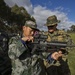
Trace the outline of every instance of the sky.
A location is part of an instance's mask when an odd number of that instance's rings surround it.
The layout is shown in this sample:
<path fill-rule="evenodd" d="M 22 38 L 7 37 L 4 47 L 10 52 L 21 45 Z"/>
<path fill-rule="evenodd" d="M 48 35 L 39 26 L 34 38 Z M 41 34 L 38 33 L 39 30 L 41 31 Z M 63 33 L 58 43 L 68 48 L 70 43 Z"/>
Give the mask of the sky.
<path fill-rule="evenodd" d="M 19 6 L 23 6 L 25 9 L 26 7 L 26 9 L 30 15 L 34 17 L 35 18 L 39 29 L 43 30 L 47 30 L 46 26 L 43 25 L 46 23 L 46 20 L 49 16 L 56 15 L 58 20 L 62 20 L 61 21 L 58 25 L 58 28 L 61 29 L 65 29 L 65 30 L 70 28 L 71 25 L 75 25 L 75 9 L 74 11 L 75 4 L 75 0 L 5 0 L 6 4 L 11 7 L 16 4 Z"/>

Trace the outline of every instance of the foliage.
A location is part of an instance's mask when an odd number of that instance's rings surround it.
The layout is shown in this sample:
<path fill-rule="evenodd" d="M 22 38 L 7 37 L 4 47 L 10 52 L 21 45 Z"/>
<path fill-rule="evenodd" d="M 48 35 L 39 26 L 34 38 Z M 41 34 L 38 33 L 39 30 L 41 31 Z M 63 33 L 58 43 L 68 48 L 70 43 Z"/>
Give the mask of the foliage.
<path fill-rule="evenodd" d="M 73 25 L 70 27 L 72 32 L 75 32 L 75 25 Z"/>
<path fill-rule="evenodd" d="M 26 21 L 27 20 L 31 20 L 35 21 L 34 17 L 31 17 L 31 16 L 26 10 L 24 7 L 20 7 L 17 5 L 15 5 L 12 7 L 7 6 L 5 2 L 3 1 L 5 0 L 0 0 L 0 27 L 1 25 L 0 30 L 8 31 L 6 32 L 10 31 L 8 32 L 16 32 L 21 31 L 22 24 L 23 26 Z"/>
<path fill-rule="evenodd" d="M 75 32 L 75 25 L 73 25 L 69 28 L 71 29 L 66 31 L 68 32 Z"/>

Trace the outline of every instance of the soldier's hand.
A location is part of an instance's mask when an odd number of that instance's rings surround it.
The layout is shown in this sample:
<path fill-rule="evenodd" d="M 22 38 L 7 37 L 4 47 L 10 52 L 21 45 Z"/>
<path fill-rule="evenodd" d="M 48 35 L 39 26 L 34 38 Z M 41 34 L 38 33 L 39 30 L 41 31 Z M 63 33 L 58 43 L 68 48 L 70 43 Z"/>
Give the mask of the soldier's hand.
<path fill-rule="evenodd" d="M 51 58 L 55 59 L 53 60 L 58 60 L 60 56 L 61 58 L 62 56 L 62 52 L 54 52 L 53 54 L 52 52 Z"/>

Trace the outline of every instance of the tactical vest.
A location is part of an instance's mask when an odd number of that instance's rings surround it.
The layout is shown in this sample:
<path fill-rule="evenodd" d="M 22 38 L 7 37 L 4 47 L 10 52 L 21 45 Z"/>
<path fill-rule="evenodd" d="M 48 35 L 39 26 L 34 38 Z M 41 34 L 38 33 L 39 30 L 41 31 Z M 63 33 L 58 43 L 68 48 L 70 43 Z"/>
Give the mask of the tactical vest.
<path fill-rule="evenodd" d="M 66 37 L 66 33 L 62 30 L 58 30 L 53 33 L 52 34 L 48 32 L 46 32 L 44 33 L 48 36 L 47 41 L 50 41 L 48 42 L 53 41 L 59 41 L 63 42 L 67 40 Z"/>

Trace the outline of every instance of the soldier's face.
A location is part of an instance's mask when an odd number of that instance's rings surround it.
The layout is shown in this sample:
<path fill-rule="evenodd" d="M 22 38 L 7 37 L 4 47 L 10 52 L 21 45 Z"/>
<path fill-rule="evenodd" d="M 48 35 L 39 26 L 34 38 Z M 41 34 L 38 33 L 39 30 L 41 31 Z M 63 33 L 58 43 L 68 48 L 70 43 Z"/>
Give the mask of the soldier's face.
<path fill-rule="evenodd" d="M 51 34 L 52 33 L 56 30 L 56 26 L 58 25 L 53 25 L 55 26 L 48 26 L 48 30 Z"/>
<path fill-rule="evenodd" d="M 34 32 L 34 29 L 31 28 L 26 26 L 23 26 L 23 35 L 26 36 L 33 36 Z"/>

